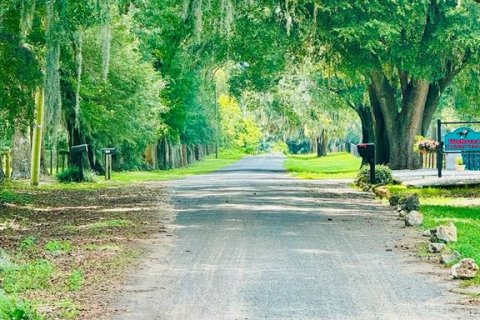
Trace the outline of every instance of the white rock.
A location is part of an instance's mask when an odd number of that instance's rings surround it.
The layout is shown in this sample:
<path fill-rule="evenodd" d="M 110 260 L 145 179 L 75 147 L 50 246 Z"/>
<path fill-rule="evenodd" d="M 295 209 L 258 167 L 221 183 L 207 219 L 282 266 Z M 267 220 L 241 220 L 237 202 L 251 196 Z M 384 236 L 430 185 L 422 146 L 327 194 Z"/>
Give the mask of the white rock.
<path fill-rule="evenodd" d="M 418 226 L 422 225 L 423 221 L 423 216 L 420 212 L 416 211 L 410 211 L 405 217 L 405 225 L 408 226 Z"/>
<path fill-rule="evenodd" d="M 403 210 L 402 209 L 399 213 L 399 217 L 404 218 L 407 214 L 407 212 Z"/>
<path fill-rule="evenodd" d="M 454 252 L 447 253 L 443 253 L 441 256 L 441 261 L 439 261 L 443 264 L 448 264 L 460 258 L 461 256 L 461 254 L 457 251 L 452 251 Z"/>
<path fill-rule="evenodd" d="M 478 266 L 473 259 L 472 259 L 466 258 L 468 259 L 463 259 L 458 263 L 453 266 L 452 266 L 451 270 L 452 276 L 453 274 L 454 279 L 471 279 L 475 277 L 477 275 L 479 268 Z"/>
<path fill-rule="evenodd" d="M 426 230 L 422 232 L 422 236 L 425 237 L 429 237 L 431 236 L 431 232 L 430 230 Z"/>
<path fill-rule="evenodd" d="M 445 242 L 443 243 L 456 242 L 457 240 L 457 229 L 454 224 L 451 222 L 447 225 L 443 225 L 436 228 L 432 234 L 432 242 Z"/>
<path fill-rule="evenodd" d="M 430 243 L 428 247 L 429 252 L 434 253 L 438 253 L 444 250 L 446 245 L 443 243 Z"/>

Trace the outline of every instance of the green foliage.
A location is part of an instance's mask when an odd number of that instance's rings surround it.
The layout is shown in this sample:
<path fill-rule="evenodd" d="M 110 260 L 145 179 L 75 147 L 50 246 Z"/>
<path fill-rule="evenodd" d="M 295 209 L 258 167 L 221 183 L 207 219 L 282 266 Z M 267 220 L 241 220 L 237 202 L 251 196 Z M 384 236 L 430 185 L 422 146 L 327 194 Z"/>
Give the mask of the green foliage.
<path fill-rule="evenodd" d="M 0 189 L 0 204 L 7 203 L 21 205 L 26 205 L 32 203 L 32 200 L 31 196 L 25 193 L 20 193 L 13 190 L 7 189 Z"/>
<path fill-rule="evenodd" d="M 92 230 L 102 229 L 109 228 L 121 228 L 128 227 L 133 225 L 133 222 L 129 220 L 119 220 L 113 219 L 115 220 L 109 220 L 98 222 L 95 223 L 88 226 L 89 229 Z"/>
<path fill-rule="evenodd" d="M 263 134 L 252 116 L 244 113 L 241 109 L 236 99 L 227 95 L 222 95 L 219 99 L 220 111 L 222 119 L 221 123 L 222 127 L 222 131 L 223 145 L 228 148 L 232 148 L 244 151 L 243 152 L 252 154 L 258 151 Z"/>
<path fill-rule="evenodd" d="M 45 250 L 49 252 L 57 252 L 55 253 L 62 252 L 68 252 L 72 250 L 72 246 L 71 242 L 67 240 L 63 241 L 59 240 L 52 240 L 48 242 L 47 242 L 45 246 Z"/>
<path fill-rule="evenodd" d="M 389 184 L 393 182 L 392 170 L 388 166 L 382 165 L 375 165 L 375 184 L 385 184 L 383 185 Z M 371 184 L 370 177 L 370 166 L 363 166 L 358 173 L 357 177 L 354 183 L 359 186 L 363 185 L 367 185 Z"/>
<path fill-rule="evenodd" d="M 29 303 L 11 298 L 8 298 L 4 293 L 0 291 L 0 319 L 5 320 L 43 320 L 44 318 L 40 315 L 33 309 Z"/>
<path fill-rule="evenodd" d="M 46 260 L 34 260 L 34 261 L 26 263 L 3 270 L 0 274 L 0 278 L 2 281 L 2 286 L 6 293 L 22 293 L 29 290 L 42 289 L 49 288 L 51 280 L 55 271 L 55 268 L 52 263 Z"/>
<path fill-rule="evenodd" d="M 67 281 L 68 281 L 68 286 L 70 291 L 76 291 L 80 290 L 83 286 L 85 281 L 84 274 L 81 270 L 75 269 L 70 273 L 70 274 Z"/>
<path fill-rule="evenodd" d="M 285 142 L 281 141 L 278 141 L 274 143 L 271 150 L 274 152 L 277 152 L 282 153 L 286 155 L 287 154 L 289 149 L 287 144 Z"/>
<path fill-rule="evenodd" d="M 59 301 L 56 305 L 61 309 L 61 315 L 63 319 L 76 319 L 81 315 L 80 311 L 75 303 L 72 299 L 63 299 Z"/>
<path fill-rule="evenodd" d="M 97 177 L 95 172 L 91 170 L 85 169 L 83 171 L 83 178 L 79 168 L 75 166 L 70 166 L 63 171 L 58 173 L 56 177 L 58 181 L 62 183 L 85 182 L 95 182 L 97 181 Z"/>
<path fill-rule="evenodd" d="M 20 243 L 20 249 L 23 251 L 28 251 L 36 248 L 36 247 L 38 243 L 38 238 L 35 236 L 31 235 L 27 237 Z"/>

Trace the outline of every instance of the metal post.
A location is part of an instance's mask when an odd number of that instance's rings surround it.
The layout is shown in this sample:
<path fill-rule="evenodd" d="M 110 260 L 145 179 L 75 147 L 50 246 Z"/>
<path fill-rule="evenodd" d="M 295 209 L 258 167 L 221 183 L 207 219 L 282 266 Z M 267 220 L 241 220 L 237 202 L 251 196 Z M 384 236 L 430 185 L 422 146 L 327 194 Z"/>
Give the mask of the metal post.
<path fill-rule="evenodd" d="M 376 184 L 376 180 L 375 165 L 375 161 L 371 161 L 370 164 L 370 180 L 372 185 Z"/>
<path fill-rule="evenodd" d="M 437 161 L 438 177 L 440 178 L 442 177 L 443 161 L 443 145 L 441 131 L 441 123 L 442 125 L 441 119 L 438 119 L 437 122 L 437 140 L 439 143 L 439 147 L 437 150 Z"/>
<path fill-rule="evenodd" d="M 52 177 L 53 173 L 53 147 L 50 151 L 50 174 Z"/>

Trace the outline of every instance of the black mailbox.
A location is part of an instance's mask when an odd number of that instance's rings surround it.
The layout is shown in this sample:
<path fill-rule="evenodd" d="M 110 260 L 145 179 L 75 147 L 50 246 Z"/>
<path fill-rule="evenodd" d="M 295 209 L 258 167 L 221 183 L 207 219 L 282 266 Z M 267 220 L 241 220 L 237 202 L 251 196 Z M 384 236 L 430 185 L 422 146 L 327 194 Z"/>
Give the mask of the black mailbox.
<path fill-rule="evenodd" d="M 370 182 L 372 185 L 376 183 L 375 162 L 375 144 L 373 143 L 363 143 L 357 145 L 359 155 L 364 159 L 364 161 L 370 164 Z"/>
<path fill-rule="evenodd" d="M 88 145 L 86 144 L 81 144 L 83 145 L 72 146 L 70 149 L 71 153 L 73 154 L 77 154 L 85 152 L 88 152 Z"/>
<path fill-rule="evenodd" d="M 375 160 L 375 144 L 373 143 L 363 143 L 357 145 L 359 154 L 363 158 L 369 163 L 370 163 Z"/>

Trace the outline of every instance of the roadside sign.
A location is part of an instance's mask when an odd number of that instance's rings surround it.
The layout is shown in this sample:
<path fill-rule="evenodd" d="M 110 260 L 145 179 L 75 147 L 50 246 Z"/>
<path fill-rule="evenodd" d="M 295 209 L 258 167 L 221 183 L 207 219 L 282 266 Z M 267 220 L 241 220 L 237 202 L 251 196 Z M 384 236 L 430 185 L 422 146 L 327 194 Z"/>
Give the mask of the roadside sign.
<path fill-rule="evenodd" d="M 475 151 L 480 151 L 480 132 L 477 132 L 472 129 L 468 127 L 460 127 L 454 131 L 446 134 L 445 137 L 445 151 L 455 151 L 462 152 Z"/>

